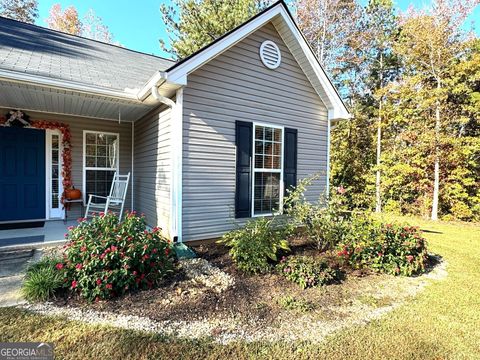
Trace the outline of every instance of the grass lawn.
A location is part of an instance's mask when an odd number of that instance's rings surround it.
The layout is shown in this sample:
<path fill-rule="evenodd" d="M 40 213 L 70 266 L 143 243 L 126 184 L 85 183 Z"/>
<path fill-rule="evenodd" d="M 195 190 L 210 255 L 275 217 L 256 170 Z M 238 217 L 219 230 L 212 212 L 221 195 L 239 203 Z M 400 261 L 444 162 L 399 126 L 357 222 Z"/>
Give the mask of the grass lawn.
<path fill-rule="evenodd" d="M 354 327 L 334 335 L 321 345 L 302 343 L 295 344 L 233 343 L 223 346 L 206 340 L 198 342 L 179 341 L 149 334 L 83 324 L 58 318 L 52 318 L 35 315 L 13 308 L 0 309 L 0 341 L 42 341 L 55 343 L 57 358 L 147 359 L 151 358 L 182 359 L 256 359 L 260 358 L 273 359 L 352 359 L 480 359 L 480 226 L 460 223 L 435 223 L 416 219 L 403 219 L 414 225 L 418 225 L 425 230 L 431 252 L 439 254 L 448 262 L 448 278 L 430 284 L 424 291 L 404 305 L 380 319 L 363 326 Z"/>

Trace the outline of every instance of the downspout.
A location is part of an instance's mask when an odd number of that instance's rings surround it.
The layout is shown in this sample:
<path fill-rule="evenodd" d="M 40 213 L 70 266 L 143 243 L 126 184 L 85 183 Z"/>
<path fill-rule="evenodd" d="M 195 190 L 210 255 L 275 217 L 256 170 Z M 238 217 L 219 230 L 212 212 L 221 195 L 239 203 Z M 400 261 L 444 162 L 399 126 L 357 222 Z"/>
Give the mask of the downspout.
<path fill-rule="evenodd" d="M 171 169 L 170 198 L 170 235 L 175 242 L 182 242 L 182 188 L 183 184 L 182 179 L 182 161 L 183 141 L 182 139 L 183 123 L 182 119 L 183 115 L 182 107 L 183 95 L 183 87 L 179 88 L 176 93 L 176 102 L 167 97 L 160 95 L 158 91 L 158 84 L 160 81 L 151 87 L 151 94 L 155 100 L 166 105 L 171 108 Z"/>

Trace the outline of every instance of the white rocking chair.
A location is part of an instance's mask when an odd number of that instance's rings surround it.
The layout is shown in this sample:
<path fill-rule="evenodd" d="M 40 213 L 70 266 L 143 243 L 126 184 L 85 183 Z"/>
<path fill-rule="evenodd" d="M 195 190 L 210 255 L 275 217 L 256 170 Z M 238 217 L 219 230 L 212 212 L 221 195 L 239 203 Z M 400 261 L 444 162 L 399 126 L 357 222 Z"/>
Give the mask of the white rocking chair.
<path fill-rule="evenodd" d="M 116 173 L 114 174 L 109 196 L 108 197 L 91 194 L 89 194 L 89 198 L 85 213 L 85 218 L 93 217 L 94 213 L 105 212 L 103 213 L 111 212 L 116 213 L 120 222 L 122 218 L 130 175 L 130 171 L 127 175 L 120 175 Z M 104 202 L 95 201 L 94 199 L 103 199 Z"/>

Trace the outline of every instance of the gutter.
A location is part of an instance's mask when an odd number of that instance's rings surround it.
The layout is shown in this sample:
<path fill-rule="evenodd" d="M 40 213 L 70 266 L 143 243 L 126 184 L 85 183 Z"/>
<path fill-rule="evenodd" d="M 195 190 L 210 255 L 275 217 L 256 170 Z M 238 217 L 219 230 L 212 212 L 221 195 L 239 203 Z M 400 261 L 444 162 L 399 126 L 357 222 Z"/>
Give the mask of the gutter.
<path fill-rule="evenodd" d="M 125 92 L 97 86 L 89 85 L 83 83 L 72 81 L 58 79 L 54 79 L 40 75 L 35 75 L 0 69 L 0 79 L 12 82 L 25 83 L 36 86 L 43 86 L 70 91 L 74 91 L 90 95 L 95 94 L 108 97 L 113 98 L 138 102 L 138 98 L 137 95 Z"/>

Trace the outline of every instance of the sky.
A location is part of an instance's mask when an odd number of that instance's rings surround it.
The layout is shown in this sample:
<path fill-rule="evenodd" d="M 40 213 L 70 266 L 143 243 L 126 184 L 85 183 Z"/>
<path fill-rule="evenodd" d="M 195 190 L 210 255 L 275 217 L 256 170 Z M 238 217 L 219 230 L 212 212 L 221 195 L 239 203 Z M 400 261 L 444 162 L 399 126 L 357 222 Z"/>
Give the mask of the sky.
<path fill-rule="evenodd" d="M 170 57 L 169 53 L 164 53 L 161 49 L 159 43 L 159 39 L 164 39 L 168 44 L 168 38 L 159 8 L 161 3 L 169 3 L 168 0 L 89 0 L 39 0 L 39 17 L 36 24 L 42 26 L 47 26 L 45 21 L 53 4 L 60 3 L 63 8 L 73 5 L 78 9 L 81 18 L 86 13 L 88 9 L 92 8 L 108 27 L 114 36 L 114 40 L 117 41 L 127 48 L 138 51 L 165 57 Z M 418 1 L 406 0 L 398 0 L 394 2 L 401 10 L 405 10 L 411 5 L 420 8 L 427 6 L 431 0 L 422 0 Z M 468 28 L 470 28 L 470 24 L 473 20 L 477 27 L 476 32 L 480 37 L 480 6 L 478 6 L 467 21 Z M 361 0 L 362 4 L 367 0 Z"/>

